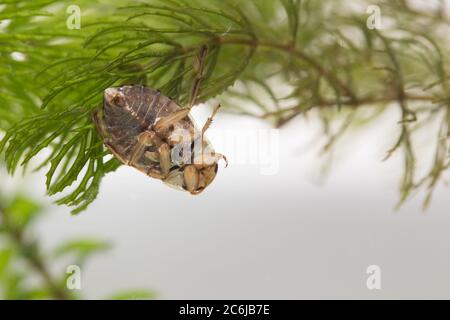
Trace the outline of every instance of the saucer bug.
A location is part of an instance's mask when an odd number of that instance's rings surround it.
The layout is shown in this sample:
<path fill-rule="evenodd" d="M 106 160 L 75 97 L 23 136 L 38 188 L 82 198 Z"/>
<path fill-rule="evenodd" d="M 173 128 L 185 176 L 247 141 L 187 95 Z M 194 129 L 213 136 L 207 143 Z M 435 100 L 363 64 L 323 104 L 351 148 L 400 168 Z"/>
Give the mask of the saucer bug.
<path fill-rule="evenodd" d="M 94 113 L 93 117 L 99 134 L 105 145 L 121 163 L 133 167 L 153 178 L 161 180 L 170 186 L 187 191 L 192 194 L 200 194 L 214 179 L 218 170 L 218 162 L 222 159 L 227 160 L 224 156 L 215 152 L 211 144 L 204 136 L 220 106 L 216 107 L 213 113 L 201 130 L 198 129 L 189 113 L 197 94 L 203 71 L 202 62 L 207 50 L 202 50 L 197 61 L 198 76 L 194 81 L 189 106 L 184 108 L 159 91 L 142 85 L 131 85 L 109 88 L 104 91 L 103 107 Z"/>
<path fill-rule="evenodd" d="M 148 87 L 137 85 L 106 89 L 104 93 L 104 103 L 102 109 L 94 113 L 94 119 L 99 133 L 106 147 L 124 164 L 134 167 L 149 176 L 163 181 L 168 185 L 185 190 L 193 194 L 197 194 L 203 191 L 215 178 L 218 168 L 218 160 L 226 159 L 223 155 L 215 153 L 211 143 L 203 137 L 218 109 L 218 106 L 201 131 L 197 128 L 189 113 L 190 109 L 181 107 L 172 100 L 158 91 Z"/>

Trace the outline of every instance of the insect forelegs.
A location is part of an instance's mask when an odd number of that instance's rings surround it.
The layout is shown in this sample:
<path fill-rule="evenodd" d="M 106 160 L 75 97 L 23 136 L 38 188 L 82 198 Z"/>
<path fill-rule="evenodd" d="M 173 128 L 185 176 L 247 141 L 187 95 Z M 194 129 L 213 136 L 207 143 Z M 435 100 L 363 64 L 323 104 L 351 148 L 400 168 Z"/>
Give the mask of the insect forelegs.
<path fill-rule="evenodd" d="M 216 106 L 211 115 L 207 120 L 204 125 L 202 129 L 202 139 L 203 141 L 203 137 L 206 131 L 208 130 L 212 123 L 214 118 L 221 106 L 220 104 Z"/>
<path fill-rule="evenodd" d="M 156 135 L 155 132 L 151 131 L 145 131 L 138 135 L 138 140 L 134 148 L 133 149 L 128 165 L 133 166 L 135 167 L 139 162 L 139 160 L 143 155 L 147 147 L 153 145 L 155 140 Z"/>
<path fill-rule="evenodd" d="M 215 153 L 210 154 L 208 153 L 204 153 L 197 155 L 194 159 L 194 164 L 196 168 L 204 168 L 210 166 L 215 163 L 219 162 L 219 160 L 224 160 L 226 165 L 224 166 L 227 167 L 228 165 L 228 161 L 225 155 L 218 153 L 213 152 Z"/>
<path fill-rule="evenodd" d="M 200 174 L 196 167 L 193 165 L 188 165 L 184 170 L 183 174 L 184 176 L 184 180 L 186 188 L 191 194 L 196 194 L 199 186 L 200 180 Z"/>
<path fill-rule="evenodd" d="M 171 150 L 168 144 L 167 143 L 163 143 L 158 149 L 159 153 L 159 157 L 160 167 L 164 177 L 167 177 L 169 173 L 171 166 Z"/>
<path fill-rule="evenodd" d="M 207 54 L 208 54 L 208 48 L 206 45 L 202 46 L 196 57 L 194 61 L 194 69 L 196 73 L 195 79 L 194 79 L 188 104 L 189 109 L 190 108 L 195 105 L 198 95 L 201 83 L 203 81 L 204 77 L 204 72 Z"/>
<path fill-rule="evenodd" d="M 179 110 L 165 117 L 159 119 L 153 127 L 156 132 L 160 132 L 166 129 L 189 115 L 190 109 L 186 108 Z"/>

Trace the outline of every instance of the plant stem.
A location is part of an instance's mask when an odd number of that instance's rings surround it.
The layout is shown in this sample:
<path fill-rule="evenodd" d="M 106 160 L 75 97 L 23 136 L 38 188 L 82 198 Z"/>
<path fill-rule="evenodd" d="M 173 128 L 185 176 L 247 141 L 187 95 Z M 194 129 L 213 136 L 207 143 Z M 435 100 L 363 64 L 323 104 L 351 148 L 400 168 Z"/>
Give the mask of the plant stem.
<path fill-rule="evenodd" d="M 349 97 L 351 101 L 356 101 L 355 95 L 351 89 L 332 73 L 328 72 L 321 64 L 301 50 L 295 47 L 295 45 L 291 43 L 285 44 L 274 43 L 261 41 L 255 38 L 250 39 L 242 38 L 227 38 L 221 37 L 216 39 L 219 43 L 224 44 L 238 44 L 247 45 L 255 48 L 259 47 L 263 47 L 267 48 L 276 49 L 292 55 L 304 61 L 313 67 L 319 74 L 323 76 L 333 85 L 335 84 L 341 90 Z"/>
<path fill-rule="evenodd" d="M 377 98 L 369 96 L 369 97 L 358 98 L 352 103 L 342 103 L 346 106 L 355 108 L 368 105 L 387 104 L 392 103 L 398 101 L 398 97 L 383 97 Z M 266 113 L 260 116 L 260 118 L 265 119 L 274 116 L 282 116 L 287 113 L 292 112 L 289 116 L 283 119 L 280 119 L 277 124 L 277 127 L 281 127 L 295 117 L 305 112 L 306 111 L 296 106 L 291 107 L 283 109 L 272 112 Z M 435 98 L 428 96 L 412 95 L 408 95 L 404 98 L 409 101 L 424 101 L 433 102 Z M 313 106 L 319 108 L 336 106 L 336 101 L 324 101 Z"/>
<path fill-rule="evenodd" d="M 337 77 L 324 68 L 322 65 L 304 52 L 295 47 L 293 43 L 283 44 L 260 41 L 256 38 L 238 38 L 216 37 L 202 45 L 199 45 L 177 48 L 183 53 L 195 51 L 202 47 L 203 45 L 211 43 L 242 45 L 246 45 L 255 48 L 262 47 L 274 49 L 290 54 L 310 64 L 317 72 L 328 80 L 332 86 L 334 86 L 343 91 L 352 102 L 356 102 L 356 97 L 352 90 Z"/>
<path fill-rule="evenodd" d="M 358 107 L 364 105 L 373 104 L 388 103 L 398 101 L 398 97 L 384 97 L 378 98 L 369 96 L 367 97 L 358 98 L 351 89 L 332 73 L 328 71 L 318 62 L 301 50 L 295 47 L 292 43 L 286 44 L 274 43 L 261 41 L 256 38 L 237 38 L 220 37 L 212 39 L 212 43 L 243 45 L 250 46 L 254 48 L 262 47 L 274 49 L 290 54 L 310 64 L 318 73 L 326 78 L 330 83 L 334 83 L 346 94 L 349 99 L 347 102 L 342 102 L 343 105 L 354 107 Z M 304 112 L 297 106 L 279 110 L 261 115 L 260 118 L 266 118 L 273 116 L 282 115 L 289 112 L 294 112 L 286 118 L 278 120 L 277 127 L 281 127 L 292 119 Z M 429 96 L 409 95 L 404 97 L 405 100 L 414 101 L 428 101 L 432 102 L 434 98 Z M 324 101 L 316 105 L 316 107 L 329 107 L 338 105 L 336 101 Z M 187 52 L 197 50 L 198 46 L 183 48 L 183 52 Z"/>
<path fill-rule="evenodd" d="M 11 240 L 20 248 L 21 255 L 36 272 L 40 275 L 53 298 L 59 300 L 68 300 L 71 298 L 64 289 L 58 285 L 58 283 L 52 276 L 47 265 L 40 254 L 38 249 L 35 244 L 32 244 L 25 239 L 23 232 L 20 228 L 18 228 L 11 224 L 5 209 L 0 206 L 0 216 L 5 227 L 5 231 Z"/>

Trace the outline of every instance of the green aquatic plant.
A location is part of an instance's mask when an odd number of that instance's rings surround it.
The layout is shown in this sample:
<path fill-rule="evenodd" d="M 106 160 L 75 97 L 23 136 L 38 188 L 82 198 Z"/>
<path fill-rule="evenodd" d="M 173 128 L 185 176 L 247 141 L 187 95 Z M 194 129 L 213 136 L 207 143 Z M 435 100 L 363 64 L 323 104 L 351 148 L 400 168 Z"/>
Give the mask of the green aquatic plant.
<path fill-rule="evenodd" d="M 109 86 L 141 83 L 158 89 L 183 105 L 187 104 L 195 72 L 195 57 L 200 48 L 207 46 L 206 72 L 198 96 L 198 102 L 206 102 L 215 97 L 223 101 L 224 110 L 239 115 L 261 118 L 281 127 L 295 117 L 313 114 L 322 121 L 325 135 L 328 139 L 325 149 L 329 150 L 343 133 L 355 125 L 367 124 L 389 108 L 398 108 L 398 137 L 386 158 L 395 153 L 403 153 L 404 169 L 401 185 L 401 202 L 405 201 L 413 191 L 424 186 L 429 190 L 425 203 L 429 203 L 433 189 L 449 166 L 448 158 L 450 90 L 448 72 L 450 44 L 448 38 L 449 23 L 443 4 L 423 10 L 404 0 L 351 1 L 335 0 L 202 0 L 78 1 L 80 28 L 70 25 L 77 11 L 68 10 L 72 2 L 59 0 L 39 0 L 35 1 L 5 0 L 0 8 L 0 20 L 8 21 L 0 28 L 0 127 L 5 132 L 0 147 L 10 173 L 14 174 L 19 167 L 25 167 L 44 150 L 49 150 L 42 162 L 32 166 L 47 169 L 47 190 L 50 195 L 66 192 L 57 202 L 74 207 L 73 214 L 82 211 L 96 198 L 102 178 L 121 164 L 104 149 L 91 118 L 92 110 L 101 106 L 103 90 Z M 439 126 L 435 142 L 435 155 L 418 154 L 412 136 L 418 128 L 431 123 Z M 432 166 L 424 176 L 417 176 L 416 161 L 425 157 L 432 157 Z M 382 29 L 372 27 L 369 22 L 375 18 L 379 9 Z"/>

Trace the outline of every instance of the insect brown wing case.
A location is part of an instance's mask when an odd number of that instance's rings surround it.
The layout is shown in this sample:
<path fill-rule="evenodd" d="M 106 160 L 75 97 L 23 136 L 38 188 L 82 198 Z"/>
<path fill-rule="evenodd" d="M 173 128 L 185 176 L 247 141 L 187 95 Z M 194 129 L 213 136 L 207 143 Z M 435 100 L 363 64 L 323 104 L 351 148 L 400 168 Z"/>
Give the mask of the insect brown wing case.
<path fill-rule="evenodd" d="M 134 167 L 150 176 L 161 180 L 173 187 L 186 189 L 186 176 L 183 175 L 186 167 L 200 153 L 202 148 L 214 152 L 210 143 L 205 138 L 201 144 L 201 134 L 190 115 L 173 123 L 165 131 L 155 133 L 152 129 L 159 119 L 169 116 L 182 109 L 179 105 L 158 91 L 148 87 L 137 85 L 132 85 L 106 89 L 104 93 L 104 102 L 102 111 L 93 115 L 99 133 L 104 143 L 121 162 Z M 198 169 L 198 192 L 189 191 L 194 194 L 200 192 L 214 180 L 217 170 L 217 163 L 215 162 L 207 168 Z M 173 154 L 177 152 L 176 146 L 180 146 L 180 132 L 183 133 L 182 147 L 190 149 L 189 155 L 182 155 L 174 159 Z"/>

